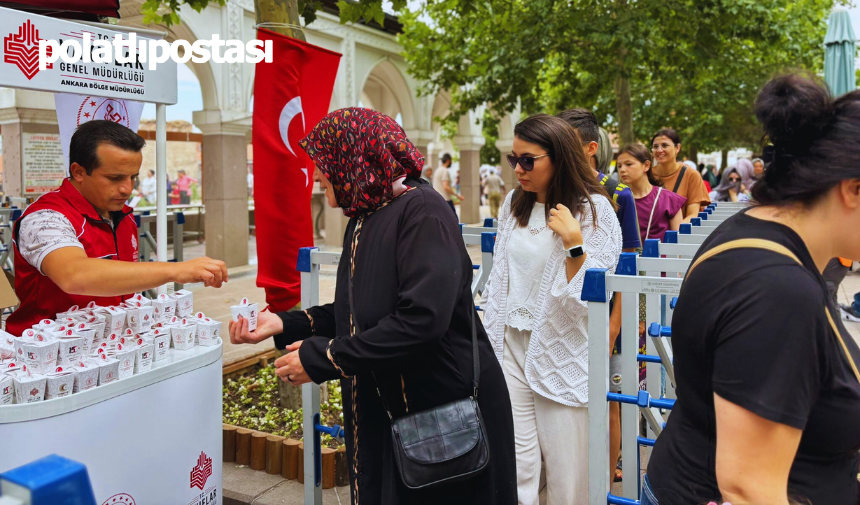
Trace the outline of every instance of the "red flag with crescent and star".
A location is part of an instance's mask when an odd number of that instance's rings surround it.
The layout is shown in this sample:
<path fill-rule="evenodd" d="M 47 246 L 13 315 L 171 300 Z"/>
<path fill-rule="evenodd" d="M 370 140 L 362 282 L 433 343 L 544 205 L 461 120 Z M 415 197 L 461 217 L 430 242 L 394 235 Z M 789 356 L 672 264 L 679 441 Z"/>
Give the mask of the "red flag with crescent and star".
<path fill-rule="evenodd" d="M 329 111 L 335 81 L 341 54 L 260 28 L 257 39 L 272 41 L 273 59 L 271 63 L 261 62 L 256 64 L 252 137 L 254 162 L 253 181 L 258 268 L 257 285 L 266 289 L 266 300 L 271 312 L 286 311 L 297 305 L 301 298 L 300 274 L 296 269 L 299 248 L 314 246 L 311 210 L 311 194 L 314 183 L 312 162 L 298 143 Z"/>

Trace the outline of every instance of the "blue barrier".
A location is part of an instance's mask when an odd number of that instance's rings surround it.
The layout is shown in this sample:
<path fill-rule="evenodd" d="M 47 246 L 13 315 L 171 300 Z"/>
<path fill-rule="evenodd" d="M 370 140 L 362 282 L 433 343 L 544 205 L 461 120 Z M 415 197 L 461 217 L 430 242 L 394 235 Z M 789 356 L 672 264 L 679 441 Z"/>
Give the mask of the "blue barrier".
<path fill-rule="evenodd" d="M 670 326 L 663 326 L 658 323 L 652 323 L 648 329 L 648 335 L 652 337 L 672 337 L 672 330 Z"/>
<path fill-rule="evenodd" d="M 97 505 L 86 467 L 81 463 L 56 455 L 50 455 L 44 458 L 6 472 L 0 475 L 0 487 L 3 491 L 3 496 L 12 499 L 20 499 L 22 503 L 28 503 L 32 505 L 62 505 L 66 504 L 83 505 Z M 19 489 L 14 489 L 10 484 L 16 485 Z"/>

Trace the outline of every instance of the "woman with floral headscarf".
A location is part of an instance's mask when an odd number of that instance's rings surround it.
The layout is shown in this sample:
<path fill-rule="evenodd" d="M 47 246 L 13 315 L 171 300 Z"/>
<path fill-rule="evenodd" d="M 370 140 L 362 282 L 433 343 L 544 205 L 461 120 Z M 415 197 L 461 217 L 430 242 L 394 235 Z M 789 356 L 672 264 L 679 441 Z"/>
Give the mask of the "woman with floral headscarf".
<path fill-rule="evenodd" d="M 334 303 L 276 315 L 261 313 L 257 331 L 249 334 L 246 321 L 229 325 L 233 343 L 255 343 L 273 335 L 277 347 L 292 351 L 275 362 L 279 377 L 295 385 L 341 379 L 352 505 L 439 504 L 513 504 L 517 502 L 514 438 L 511 405 L 504 376 L 475 309 L 471 292 L 472 264 L 462 240 L 457 218 L 433 187 L 420 179 L 424 158 L 390 117 L 367 109 L 351 108 L 331 112 L 300 143 L 316 165 L 315 174 L 331 207 L 340 207 L 350 219 L 345 234 Z M 480 363 L 480 385 L 477 399 L 487 434 L 491 462 L 478 476 L 458 483 L 414 491 L 404 487 L 395 464 L 388 408 L 395 418 L 466 398 L 472 394 L 472 320 L 476 322 Z M 355 290 L 350 304 L 350 282 Z"/>

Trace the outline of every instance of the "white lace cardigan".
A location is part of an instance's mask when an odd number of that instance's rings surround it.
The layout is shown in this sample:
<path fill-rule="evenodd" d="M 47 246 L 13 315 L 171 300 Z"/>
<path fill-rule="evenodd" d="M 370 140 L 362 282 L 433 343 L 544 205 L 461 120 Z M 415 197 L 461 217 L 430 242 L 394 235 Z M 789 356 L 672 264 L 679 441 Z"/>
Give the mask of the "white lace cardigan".
<path fill-rule="evenodd" d="M 584 407 L 588 405 L 588 388 L 587 303 L 581 299 L 585 271 L 591 268 L 607 268 L 614 272 L 621 252 L 622 236 L 616 215 L 608 199 L 602 195 L 592 195 L 597 217 L 595 227 L 590 206 L 586 204 L 579 219 L 587 257 L 579 272 L 568 283 L 565 262 L 566 252 L 563 247 L 562 239 L 558 237 L 543 274 L 536 316 L 526 356 L 525 373 L 529 386 L 538 394 L 567 406 Z M 499 213 L 497 235 L 494 253 L 494 266 L 484 293 L 484 325 L 499 363 L 503 362 L 503 356 L 508 286 L 507 247 L 512 232 L 517 223 L 511 212 L 512 190 L 507 196 Z"/>

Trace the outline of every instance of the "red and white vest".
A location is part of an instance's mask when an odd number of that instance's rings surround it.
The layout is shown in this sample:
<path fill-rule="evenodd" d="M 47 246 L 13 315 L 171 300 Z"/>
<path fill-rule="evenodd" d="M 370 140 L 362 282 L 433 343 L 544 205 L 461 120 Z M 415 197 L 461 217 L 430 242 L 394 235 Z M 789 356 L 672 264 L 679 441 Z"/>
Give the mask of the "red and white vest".
<path fill-rule="evenodd" d="M 28 207 L 14 226 L 14 240 L 15 290 L 21 304 L 6 321 L 6 331 L 18 336 L 42 319 L 56 317 L 56 313 L 65 311 L 74 305 L 83 307 L 93 300 L 100 306 L 118 305 L 131 296 L 100 297 L 73 295 L 63 292 L 53 281 L 27 262 L 20 253 L 17 243 L 20 223 L 28 215 L 40 210 L 51 210 L 59 212 L 65 216 L 75 229 L 78 238 L 88 257 L 109 260 L 138 261 L 138 229 L 130 207 L 124 206 L 121 212 L 123 216 L 116 228 L 102 218 L 89 201 L 66 178 L 58 190 L 45 194 Z"/>

